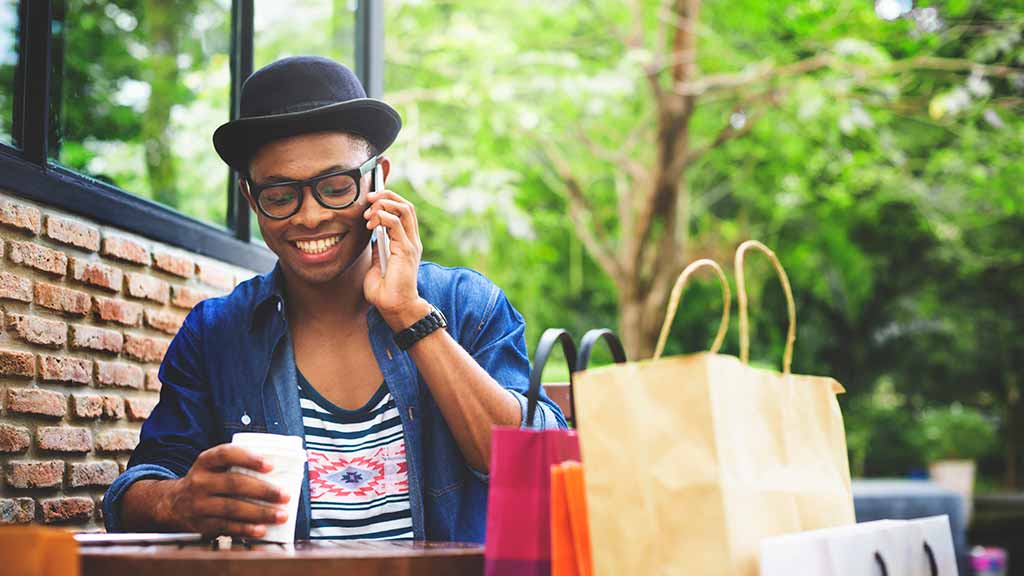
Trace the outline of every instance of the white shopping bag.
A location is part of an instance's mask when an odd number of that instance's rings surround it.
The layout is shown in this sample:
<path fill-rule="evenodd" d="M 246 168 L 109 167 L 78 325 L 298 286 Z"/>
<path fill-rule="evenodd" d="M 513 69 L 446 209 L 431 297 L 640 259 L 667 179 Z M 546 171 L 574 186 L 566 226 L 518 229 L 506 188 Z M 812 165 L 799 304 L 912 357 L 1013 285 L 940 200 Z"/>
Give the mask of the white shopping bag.
<path fill-rule="evenodd" d="M 958 576 L 958 567 L 948 515 L 944 515 L 906 522 L 910 533 L 910 576 Z"/>
<path fill-rule="evenodd" d="M 905 576 L 904 572 L 895 571 L 891 568 L 906 568 L 907 555 L 896 550 L 908 550 L 905 532 L 901 531 L 904 522 L 891 519 L 780 536 L 762 540 L 760 551 L 760 576 L 875 576 L 883 574 L 883 567 L 875 557 L 877 551 L 889 576 Z"/>
<path fill-rule="evenodd" d="M 904 522 L 890 521 L 876 526 L 872 529 L 850 532 L 835 538 L 829 538 L 826 545 L 829 557 L 829 571 L 820 573 L 824 576 L 904 576 L 909 574 L 910 554 L 910 532 Z"/>
<path fill-rule="evenodd" d="M 885 520 L 774 537 L 762 540 L 760 552 L 760 576 L 958 576 L 957 566 L 948 517 L 940 516 L 916 520 Z"/>

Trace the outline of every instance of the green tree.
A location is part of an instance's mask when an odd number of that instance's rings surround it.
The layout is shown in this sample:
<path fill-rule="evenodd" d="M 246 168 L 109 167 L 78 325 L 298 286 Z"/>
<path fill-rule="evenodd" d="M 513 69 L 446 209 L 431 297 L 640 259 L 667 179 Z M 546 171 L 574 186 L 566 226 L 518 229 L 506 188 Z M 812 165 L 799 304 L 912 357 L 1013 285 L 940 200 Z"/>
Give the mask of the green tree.
<path fill-rule="evenodd" d="M 1021 355 L 1012 336 L 1022 324 L 1012 300 L 1020 291 L 1019 238 L 1011 231 L 1021 229 L 1021 9 L 1010 2 L 951 2 L 920 6 L 906 18 L 886 23 L 864 2 L 778 4 L 744 1 L 720 4 L 633 2 L 532 2 L 500 4 L 466 0 L 455 4 L 388 3 L 387 91 L 407 122 L 395 151 L 397 184 L 422 207 L 427 256 L 479 266 L 506 288 L 527 317 L 532 340 L 544 326 L 562 325 L 577 330 L 618 321 L 633 358 L 646 357 L 662 320 L 664 292 L 684 262 L 707 255 L 727 263 L 740 240 L 756 236 L 777 249 L 793 280 L 799 311 L 796 367 L 805 372 L 833 374 L 846 384 L 853 402 L 884 380 L 892 382 L 909 411 L 956 399 L 1001 415 L 1004 433 L 1016 428 Z M 755 360 L 776 365 L 783 346 L 782 296 L 765 264 L 751 262 L 753 307 Z M 689 290 L 670 342 L 669 352 L 705 348 L 714 333 L 718 288 L 699 284 Z M 1019 442 L 1005 446 L 1010 480 Z"/>
<path fill-rule="evenodd" d="M 181 51 L 182 38 L 187 36 L 190 29 L 190 18 L 196 7 L 196 1 L 180 0 L 173 2 L 157 0 L 144 0 L 142 8 L 143 29 L 151 51 L 142 69 L 143 77 L 150 87 L 150 96 L 142 120 L 142 138 L 145 148 L 146 173 L 153 196 L 156 201 L 172 206 L 179 206 L 177 164 L 171 143 L 172 136 L 169 130 L 172 109 L 175 105 L 188 100 L 191 95 L 180 83 L 178 59 Z"/>
<path fill-rule="evenodd" d="M 226 205 L 224 194 L 227 169 L 196 174 L 197 163 L 189 151 L 201 143 L 203 156 L 209 157 L 210 125 L 191 127 L 190 122 L 206 119 L 206 110 L 219 109 L 223 115 L 209 119 L 213 122 L 226 122 L 228 106 L 229 1 L 223 0 L 185 0 L 161 3 L 152 0 L 65 0 L 54 4 L 56 73 L 53 78 L 52 156 L 68 167 L 114 183 L 120 187 L 210 221 L 223 222 Z"/>

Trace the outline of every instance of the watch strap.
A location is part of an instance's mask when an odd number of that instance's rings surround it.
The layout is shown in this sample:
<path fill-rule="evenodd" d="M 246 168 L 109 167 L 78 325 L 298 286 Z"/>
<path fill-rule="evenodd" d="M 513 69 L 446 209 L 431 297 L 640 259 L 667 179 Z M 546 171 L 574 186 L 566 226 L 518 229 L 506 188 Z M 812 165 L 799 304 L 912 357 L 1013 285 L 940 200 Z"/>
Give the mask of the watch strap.
<path fill-rule="evenodd" d="M 447 321 L 443 314 L 435 307 L 431 306 L 431 311 L 425 316 L 407 328 L 395 333 L 393 337 L 395 342 L 399 349 L 404 351 L 409 349 L 412 345 L 428 335 L 439 329 L 448 327 Z"/>

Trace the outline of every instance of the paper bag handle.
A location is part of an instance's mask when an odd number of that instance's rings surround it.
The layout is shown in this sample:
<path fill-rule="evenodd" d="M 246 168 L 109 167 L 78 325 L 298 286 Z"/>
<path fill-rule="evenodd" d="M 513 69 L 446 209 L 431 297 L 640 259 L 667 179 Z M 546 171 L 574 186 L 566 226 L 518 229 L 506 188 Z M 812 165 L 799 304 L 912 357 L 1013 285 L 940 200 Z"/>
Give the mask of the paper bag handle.
<path fill-rule="evenodd" d="M 796 323 L 795 305 L 791 287 L 788 277 L 778 258 L 773 251 L 760 242 L 754 240 L 750 240 L 741 244 L 735 253 L 735 268 L 738 296 L 740 319 L 739 323 L 740 337 L 740 360 L 745 364 L 749 364 L 749 333 L 748 316 L 743 263 L 744 255 L 747 249 L 754 248 L 766 254 L 771 261 L 777 272 L 786 297 L 789 324 L 783 361 L 783 374 L 790 374 L 795 337 Z"/>
<path fill-rule="evenodd" d="M 569 377 L 570 397 L 572 397 L 573 383 L 573 374 L 576 370 L 576 349 L 572 338 L 567 331 L 557 328 L 549 328 L 543 333 L 536 350 L 527 393 L 527 406 L 526 425 L 532 426 L 537 406 L 540 396 L 542 373 L 552 350 L 556 343 L 561 345 L 569 370 Z M 575 421 L 575 411 L 573 415 Z"/>
<path fill-rule="evenodd" d="M 723 342 L 729 323 L 731 296 L 729 286 L 723 271 L 717 262 L 709 259 L 700 259 L 689 264 L 677 278 L 676 282 L 671 292 L 665 316 L 653 358 L 655 361 L 661 357 L 685 286 L 691 274 L 698 269 L 704 267 L 710 267 L 715 271 L 720 281 L 723 292 L 723 310 L 718 332 L 709 351 L 713 353 L 717 353 Z"/>

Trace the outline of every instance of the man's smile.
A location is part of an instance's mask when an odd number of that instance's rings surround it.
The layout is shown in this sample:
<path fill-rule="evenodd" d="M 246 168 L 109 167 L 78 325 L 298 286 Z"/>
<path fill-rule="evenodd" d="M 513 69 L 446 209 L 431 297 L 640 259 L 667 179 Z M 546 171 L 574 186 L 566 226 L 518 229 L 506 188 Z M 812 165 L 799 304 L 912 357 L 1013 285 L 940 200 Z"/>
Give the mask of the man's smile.
<path fill-rule="evenodd" d="M 294 240 L 290 242 L 305 254 L 314 255 L 324 253 L 337 244 L 346 234 L 339 234 L 323 238 L 303 240 Z"/>

